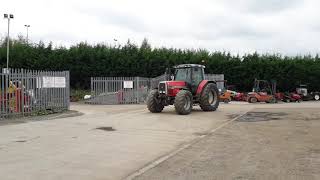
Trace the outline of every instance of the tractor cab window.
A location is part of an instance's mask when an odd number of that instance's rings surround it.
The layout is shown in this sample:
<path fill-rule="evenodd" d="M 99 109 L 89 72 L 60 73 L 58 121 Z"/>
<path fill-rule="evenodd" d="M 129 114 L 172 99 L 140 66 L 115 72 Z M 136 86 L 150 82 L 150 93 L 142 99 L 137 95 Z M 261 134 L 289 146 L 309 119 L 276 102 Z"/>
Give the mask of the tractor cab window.
<path fill-rule="evenodd" d="M 192 68 L 180 68 L 182 69 L 178 68 L 180 69 L 176 69 L 175 74 L 175 80 L 178 81 L 185 81 L 190 83 L 191 69 Z"/>
<path fill-rule="evenodd" d="M 192 76 L 192 80 L 194 84 L 194 85 L 198 85 L 204 78 L 203 76 L 203 72 L 201 68 L 193 68 Z"/>

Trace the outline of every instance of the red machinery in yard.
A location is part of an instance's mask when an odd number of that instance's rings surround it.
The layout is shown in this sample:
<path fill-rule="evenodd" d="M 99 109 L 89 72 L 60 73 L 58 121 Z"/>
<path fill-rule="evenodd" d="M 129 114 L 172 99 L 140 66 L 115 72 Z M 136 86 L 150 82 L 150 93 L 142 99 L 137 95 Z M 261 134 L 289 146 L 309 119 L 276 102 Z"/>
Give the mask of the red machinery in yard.
<path fill-rule="evenodd" d="M 234 101 L 247 101 L 247 95 L 248 94 L 239 92 L 237 93 L 236 94 L 233 98 Z"/>
<path fill-rule="evenodd" d="M 276 93 L 276 97 L 278 101 L 279 100 L 286 102 L 300 102 L 302 101 L 302 97 L 298 94 L 296 93 L 292 93 L 287 92 L 283 93 Z"/>
<path fill-rule="evenodd" d="M 219 91 L 215 81 L 205 80 L 204 71 L 205 66 L 196 64 L 183 64 L 174 67 L 175 73 L 174 71 L 173 79 L 168 81 L 163 81 L 158 84 L 158 88 L 151 91 L 147 98 L 147 106 L 150 112 L 155 113 L 163 112 L 162 111 L 164 107 L 170 105 L 174 105 L 175 109 L 178 114 L 185 115 L 191 113 L 192 107 L 194 105 L 199 105 L 203 111 L 214 111 L 218 108 L 219 104 Z"/>
<path fill-rule="evenodd" d="M 248 93 L 247 100 L 250 103 L 264 102 L 269 103 L 276 103 L 277 101 L 275 94 L 276 90 L 276 83 L 274 82 L 270 83 L 272 84 L 270 85 L 269 81 L 263 80 L 259 80 L 255 79 L 253 90 L 252 92 Z"/>
<path fill-rule="evenodd" d="M 18 82 L 10 81 L 9 86 L 1 91 L 0 92 L 0 109 L 2 113 L 15 112 L 26 112 L 30 111 L 29 106 L 31 102 L 31 96 L 25 91 L 22 90 L 23 86 L 21 82 Z"/>
<path fill-rule="evenodd" d="M 232 99 L 235 93 L 234 91 L 230 91 L 228 88 L 227 84 L 227 80 L 219 80 L 215 82 L 222 82 L 224 83 L 224 87 L 225 88 L 221 89 L 219 98 L 221 102 L 227 103 L 231 102 Z"/>

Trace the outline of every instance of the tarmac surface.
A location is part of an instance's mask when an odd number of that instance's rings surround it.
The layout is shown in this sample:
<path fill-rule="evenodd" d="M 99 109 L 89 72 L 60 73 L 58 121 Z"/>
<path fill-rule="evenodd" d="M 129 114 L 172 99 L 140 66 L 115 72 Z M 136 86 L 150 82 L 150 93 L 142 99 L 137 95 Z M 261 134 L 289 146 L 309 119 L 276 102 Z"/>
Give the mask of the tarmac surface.
<path fill-rule="evenodd" d="M 140 180 L 145 179 L 173 179 L 177 180 L 200 179 L 250 179 L 254 180 L 259 179 L 270 179 L 274 180 L 281 179 L 302 179 L 315 180 L 320 179 L 320 114 L 319 109 L 299 109 L 302 110 L 279 108 L 273 109 L 266 108 L 251 111 L 244 116 L 239 118 L 227 126 L 211 134 L 167 160 L 150 170 L 135 178 Z"/>
<path fill-rule="evenodd" d="M 71 104 L 71 110 L 79 112 L 74 116 L 65 116 L 61 115 L 46 117 L 35 120 L 26 120 L 21 123 L 14 123 L 0 122 L 0 169 L 1 179 L 37 179 L 41 180 L 50 179 L 130 179 L 134 178 L 141 179 L 260 179 L 257 177 L 285 177 L 299 177 L 307 179 L 319 179 L 320 159 L 320 130 L 320 117 L 319 113 L 320 103 L 316 102 L 281 104 L 251 104 L 234 102 L 230 104 L 222 104 L 216 112 L 203 112 L 196 106 L 191 115 L 183 116 L 175 114 L 173 106 L 166 108 L 162 113 L 154 114 L 148 112 L 145 105 L 99 105 Z"/>

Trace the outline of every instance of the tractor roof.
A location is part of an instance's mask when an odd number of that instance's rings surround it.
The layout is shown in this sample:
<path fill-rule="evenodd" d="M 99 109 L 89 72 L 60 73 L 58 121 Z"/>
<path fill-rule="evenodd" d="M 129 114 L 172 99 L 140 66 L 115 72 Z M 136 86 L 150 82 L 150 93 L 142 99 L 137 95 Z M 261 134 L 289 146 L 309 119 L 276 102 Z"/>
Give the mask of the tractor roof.
<path fill-rule="evenodd" d="M 196 64 L 182 64 L 180 65 L 175 66 L 173 67 L 177 69 L 182 68 L 190 68 L 194 67 L 205 68 L 205 66 L 204 65 Z"/>

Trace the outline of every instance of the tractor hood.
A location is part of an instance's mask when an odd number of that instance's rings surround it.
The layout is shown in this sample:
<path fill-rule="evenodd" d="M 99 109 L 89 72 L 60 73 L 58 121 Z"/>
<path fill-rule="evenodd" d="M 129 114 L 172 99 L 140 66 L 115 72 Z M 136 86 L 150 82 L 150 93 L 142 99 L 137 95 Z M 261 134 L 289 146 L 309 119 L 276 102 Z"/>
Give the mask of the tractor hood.
<path fill-rule="evenodd" d="M 161 81 L 159 84 L 159 92 L 162 94 L 166 94 L 168 96 L 172 96 L 174 97 L 181 89 L 186 88 L 186 82 L 182 81 Z"/>
<path fill-rule="evenodd" d="M 167 83 L 168 87 L 173 88 L 181 88 L 186 87 L 186 82 L 184 81 L 166 81 L 166 85 Z"/>

